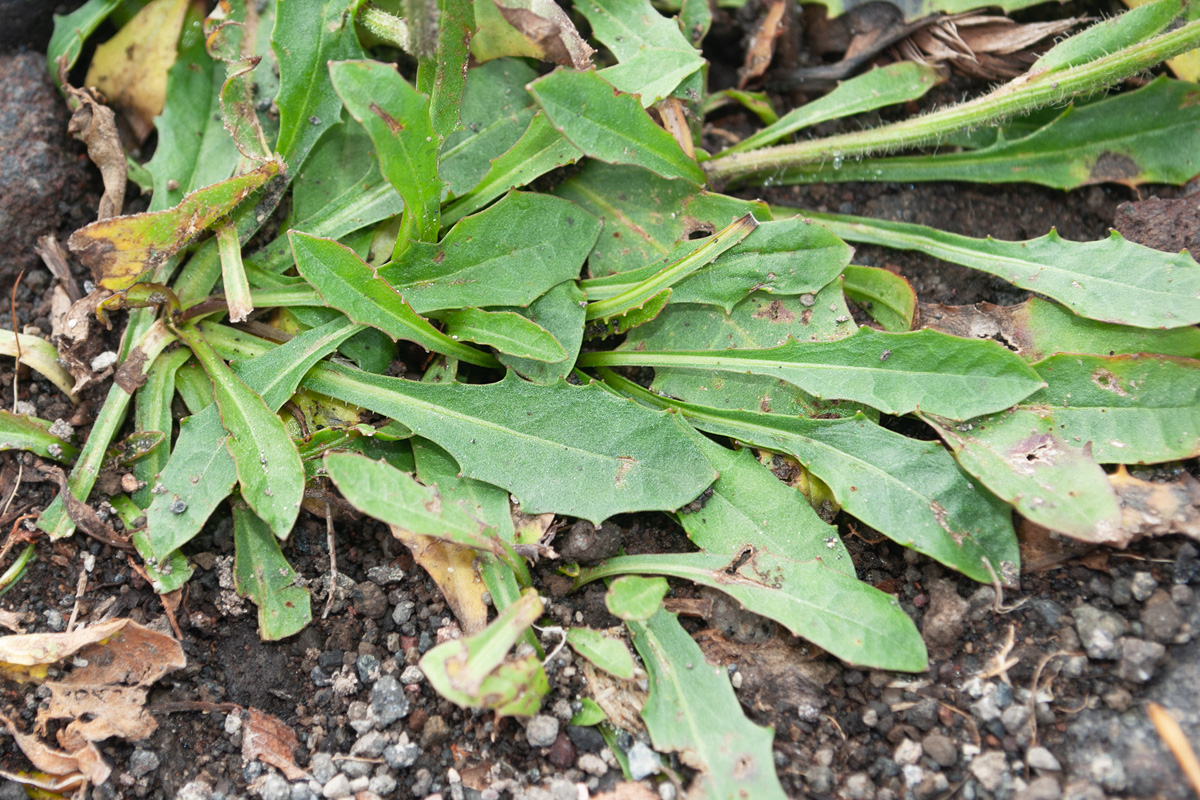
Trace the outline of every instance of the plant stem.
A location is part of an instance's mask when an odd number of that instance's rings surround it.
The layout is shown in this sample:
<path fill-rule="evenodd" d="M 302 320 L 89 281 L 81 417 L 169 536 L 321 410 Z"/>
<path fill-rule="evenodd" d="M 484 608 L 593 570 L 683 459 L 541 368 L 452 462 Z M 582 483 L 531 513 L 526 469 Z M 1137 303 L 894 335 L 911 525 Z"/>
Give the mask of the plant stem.
<path fill-rule="evenodd" d="M 917 146 L 959 130 L 1029 113 L 1038 108 L 1103 89 L 1129 76 L 1200 46 L 1200 21 L 1194 21 L 1169 32 L 1082 65 L 1056 71 L 1023 75 L 979 98 L 929 114 L 873 129 L 725 156 L 702 165 L 712 183 L 781 181 L 777 174 L 796 165 L 847 158 Z"/>
<path fill-rule="evenodd" d="M 363 5 L 356 20 L 369 32 L 376 37 L 397 47 L 407 53 L 411 53 L 412 44 L 409 28 L 406 21 L 383 10 L 368 2 Z"/>

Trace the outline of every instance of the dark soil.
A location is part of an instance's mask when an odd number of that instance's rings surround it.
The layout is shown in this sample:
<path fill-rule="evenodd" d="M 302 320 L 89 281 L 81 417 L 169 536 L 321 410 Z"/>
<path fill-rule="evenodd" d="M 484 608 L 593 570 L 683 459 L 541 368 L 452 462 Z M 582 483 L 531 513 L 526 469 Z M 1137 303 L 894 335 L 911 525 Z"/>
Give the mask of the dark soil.
<path fill-rule="evenodd" d="M 1153 699 L 1170 709 L 1193 741 L 1200 741 L 1200 560 L 1196 546 L 1178 535 L 1137 543 L 1126 551 L 1078 551 L 1051 542 L 1051 566 L 1022 576 L 1022 588 L 999 597 L 914 553 L 843 529 L 860 578 L 897 596 L 926 638 L 932 664 L 921 676 L 852 669 L 813 650 L 761 620 L 719 601 L 687 622 L 713 660 L 730 667 L 748 715 L 775 730 L 776 766 L 789 796 L 798 798 L 1095 800 L 1106 797 L 1189 797 L 1183 776 L 1146 719 L 1145 704 Z M 567 727 L 574 701 L 590 695 L 581 666 L 565 648 L 547 667 L 553 689 L 536 726 L 463 711 L 438 697 L 413 668 L 420 655 L 457 628 L 434 584 L 380 525 L 363 521 L 339 524 L 336 534 L 340 579 L 330 615 L 284 643 L 259 642 L 252 605 L 238 611 L 218 575 L 233 546 L 228 529 L 213 525 L 188 551 L 197 568 L 178 613 L 189 666 L 161 681 L 149 700 L 160 727 L 144 742 L 109 741 L 102 751 L 115 768 L 110 782 L 89 792 L 95 798 L 347 797 L 581 798 L 614 788 L 621 772 L 594 730 Z M 0 261 L 0 289 L 7 297 L 15 270 L 29 269 L 16 294 L 17 320 L 0 311 L 0 326 L 47 330 L 52 278 L 30 253 L 36 237 L 51 231 L 64 239 L 96 205 L 97 177 L 84 167 L 82 148 L 65 139 L 65 115 L 42 73 L 42 55 L 0 56 L 0 184 L 8 244 Z M 770 200 L 800 207 L 919 222 L 964 234 L 1012 239 L 1035 237 L 1056 226 L 1066 239 L 1096 239 L 1116 223 L 1130 236 L 1172 248 L 1196 241 L 1194 201 L 1172 217 L 1157 200 L 1118 208 L 1139 196 L 1126 188 L 1093 187 L 1071 194 L 1023 186 L 817 185 L 778 191 Z M 37 560 L 0 605 L 21 615 L 27 632 L 62 631 L 76 604 L 83 623 L 119 615 L 163 627 L 163 605 L 121 552 L 79 534 L 66 541 L 37 540 Z M 1021 296 L 1006 284 L 916 255 L 863 246 L 855 261 L 894 268 L 910 279 L 925 303 L 1016 302 Z M 242 759 L 243 708 L 274 714 L 297 733 L 297 759 L 313 779 L 289 784 L 272 768 Z M 29 527 L 20 518 L 45 508 L 57 489 L 37 457 L 9 452 L 0 455 L 0 503 L 15 493 L 0 528 Z M 604 535 L 574 548 L 611 547 L 615 537 L 631 552 L 687 548 L 683 532 L 660 515 L 618 517 Z M 17 376 L 20 397 L 43 419 L 68 419 L 84 437 L 107 387 L 94 388 L 75 409 L 49 383 L 22 369 Z M 329 562 L 323 521 L 303 517 L 285 553 L 312 589 L 318 618 L 327 596 Z M 550 564 L 537 573 L 552 618 L 598 626 L 613 625 L 596 586 L 574 594 Z M 27 730 L 39 702 L 35 688 L 6 683 L 0 707 Z M 0 737 L 0 769 L 29 769 L 10 736 Z M 682 610 L 706 607 L 704 594 L 679 584 L 669 601 Z M 0 407 L 12 407 L 13 369 L 0 367 Z M 83 594 L 75 595 L 85 552 L 96 557 Z M 672 781 L 645 781 L 664 800 L 678 795 Z M 25 796 L 17 784 L 0 785 L 0 799 Z"/>

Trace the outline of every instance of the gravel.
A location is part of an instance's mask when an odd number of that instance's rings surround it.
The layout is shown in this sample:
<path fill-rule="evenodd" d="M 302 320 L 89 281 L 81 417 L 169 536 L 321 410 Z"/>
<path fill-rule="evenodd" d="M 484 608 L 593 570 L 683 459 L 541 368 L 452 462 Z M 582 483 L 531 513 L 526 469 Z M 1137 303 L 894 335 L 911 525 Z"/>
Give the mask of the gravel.
<path fill-rule="evenodd" d="M 1128 622 L 1121 616 L 1095 608 L 1089 605 L 1082 605 L 1073 611 L 1077 634 L 1089 657 L 1100 660 L 1112 660 L 1118 657 L 1119 651 L 1117 640 L 1129 630 Z"/>
<path fill-rule="evenodd" d="M 405 717 L 410 713 L 410 703 L 400 682 L 392 675 L 384 675 L 373 685 L 371 693 L 371 707 L 379 727 L 384 728 Z"/>
<path fill-rule="evenodd" d="M 530 719 L 525 731 L 526 738 L 531 747 L 548 747 L 554 744 L 559 732 L 559 720 L 549 715 L 536 715 Z"/>

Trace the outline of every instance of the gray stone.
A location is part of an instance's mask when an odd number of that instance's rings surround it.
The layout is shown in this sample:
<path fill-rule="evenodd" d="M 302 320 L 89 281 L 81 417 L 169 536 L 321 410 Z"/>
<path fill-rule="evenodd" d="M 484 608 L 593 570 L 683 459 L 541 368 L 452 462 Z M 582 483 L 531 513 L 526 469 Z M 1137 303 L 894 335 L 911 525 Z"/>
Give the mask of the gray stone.
<path fill-rule="evenodd" d="M 1029 766 L 1034 769 L 1046 771 L 1061 771 L 1061 765 L 1057 758 L 1046 748 L 1041 746 L 1031 748 L 1027 753 L 1026 759 Z"/>
<path fill-rule="evenodd" d="M 557 738 L 559 730 L 559 720 L 549 715 L 536 715 L 529 722 L 524 733 L 530 746 L 537 748 L 551 746 Z"/>
<path fill-rule="evenodd" d="M 593 753 L 584 753 L 577 759 L 576 766 L 583 772 L 600 778 L 608 772 L 608 766 L 600 757 Z"/>
<path fill-rule="evenodd" d="M 352 782 L 357 779 L 369 776 L 373 768 L 373 764 L 369 762 L 356 759 L 345 759 L 340 761 L 340 771 Z"/>
<path fill-rule="evenodd" d="M 326 783 L 325 783 L 321 794 L 328 800 L 340 800 L 351 795 L 350 780 L 346 775 L 339 773 Z"/>
<path fill-rule="evenodd" d="M 376 566 L 367 570 L 367 576 L 369 580 L 377 585 L 382 586 L 391 583 L 397 583 L 403 580 L 405 574 L 403 570 L 397 567 L 383 566 Z"/>
<path fill-rule="evenodd" d="M 1195 598 L 1195 593 L 1189 586 L 1180 584 L 1174 584 L 1171 588 L 1171 597 L 1174 602 L 1179 605 L 1184 606 L 1191 604 Z"/>
<path fill-rule="evenodd" d="M 399 770 L 407 769 L 413 765 L 420 754 L 420 748 L 414 743 L 409 742 L 407 734 L 402 734 L 399 742 L 384 749 L 383 756 L 387 764 L 394 769 Z"/>
<path fill-rule="evenodd" d="M 996 693 L 993 691 L 986 694 L 978 700 L 969 705 L 972 715 L 986 722 L 1001 718 L 1001 711 L 996 701 Z"/>
<path fill-rule="evenodd" d="M 129 772 L 136 778 L 141 778 L 157 770 L 160 764 L 159 756 L 155 752 L 144 750 L 135 750 L 129 759 Z"/>
<path fill-rule="evenodd" d="M 265 778 L 259 789 L 260 797 L 264 800 L 290 800 L 291 794 L 290 786 L 285 778 L 277 773 L 272 773 Z"/>
<path fill-rule="evenodd" d="M 1151 573 L 1139 571 L 1134 573 L 1132 580 L 1131 590 L 1134 598 L 1140 602 L 1146 601 L 1153 593 L 1158 586 L 1158 582 L 1154 579 Z"/>
<path fill-rule="evenodd" d="M 400 676 L 400 682 L 406 686 L 420 684 L 424 679 L 424 674 L 418 665 L 408 665 L 402 672 Z"/>
<path fill-rule="evenodd" d="M 181 788 L 176 796 L 177 800 L 209 800 L 212 796 L 212 788 L 207 782 L 197 779 L 186 784 Z"/>
<path fill-rule="evenodd" d="M 1144 684 L 1154 676 L 1155 669 L 1165 657 L 1166 650 L 1163 644 L 1130 637 L 1123 637 L 1119 640 L 1120 658 L 1117 672 L 1122 679 Z"/>
<path fill-rule="evenodd" d="M 1059 800 L 1063 794 L 1057 777 L 1051 776 L 1041 776 L 1029 783 L 1027 787 L 1016 795 L 1017 800 Z"/>
<path fill-rule="evenodd" d="M 1073 610 L 1073 617 L 1081 643 L 1091 659 L 1108 660 L 1117 658 L 1118 653 L 1117 639 L 1128 631 L 1128 623 L 1124 618 L 1109 612 L 1105 612 L 1088 605 L 1083 605 Z"/>
<path fill-rule="evenodd" d="M 874 783 L 867 773 L 861 772 L 856 772 L 847 777 L 844 783 L 843 790 L 846 800 L 873 800 L 876 795 Z"/>
<path fill-rule="evenodd" d="M 897 747 L 893 755 L 893 760 L 901 766 L 917 764 L 923 754 L 923 748 L 921 744 L 910 739 L 905 738 Z"/>
<path fill-rule="evenodd" d="M 1114 605 L 1119 606 L 1124 606 L 1132 602 L 1132 579 L 1124 577 L 1118 577 L 1113 582 L 1111 599 Z"/>
<path fill-rule="evenodd" d="M 350 779 L 349 784 L 350 794 L 356 796 L 356 800 L 366 800 L 366 798 L 362 798 L 361 793 L 367 790 L 369 783 L 369 778 L 365 775 Z"/>
<path fill-rule="evenodd" d="M 1150 640 L 1162 643 L 1171 643 L 1183 626 L 1184 616 L 1182 611 L 1167 591 L 1159 589 L 1144 604 L 1139 617 L 1142 623 L 1144 636 Z"/>
<path fill-rule="evenodd" d="M 1036 611 L 1049 628 L 1057 628 L 1062 617 L 1067 612 L 1060 604 L 1050 599 L 1038 598 L 1034 598 L 1029 602 L 1029 606 Z"/>
<path fill-rule="evenodd" d="M 954 653 L 965 629 L 968 601 L 958 595 L 955 582 L 948 579 L 938 579 L 931 582 L 929 586 L 930 604 L 923 621 L 921 632 L 932 658 L 937 659 L 944 658 Z"/>
<path fill-rule="evenodd" d="M 1095 784 L 1085 781 L 1074 781 L 1069 783 L 1063 788 L 1062 795 L 1063 800 L 1105 800 L 1105 794 L 1103 789 Z"/>
<path fill-rule="evenodd" d="M 432 773 L 427 768 L 421 768 L 417 770 L 414 782 L 411 788 L 411 794 L 415 797 L 424 797 L 432 787 L 433 779 Z"/>
<path fill-rule="evenodd" d="M 948 768 L 954 765 L 958 759 L 958 748 L 954 741 L 948 737 L 937 733 L 926 736 L 923 742 L 923 751 L 942 768 Z"/>
<path fill-rule="evenodd" d="M 924 733 L 933 729 L 938 723 L 938 716 L 939 706 L 937 701 L 932 698 L 923 698 L 904 712 L 904 720 Z"/>
<path fill-rule="evenodd" d="M 658 754 L 643 742 L 636 742 L 629 750 L 627 754 L 629 772 L 632 779 L 636 781 L 641 780 L 659 772 L 661 768 L 661 761 Z"/>
<path fill-rule="evenodd" d="M 1031 711 L 1028 705 L 1024 703 L 1018 703 L 1006 708 L 1001 715 L 1001 722 L 1006 732 L 1010 734 L 1016 734 L 1024 728 L 1030 719 Z"/>
<path fill-rule="evenodd" d="M 290 790 L 290 800 L 316 800 L 319 796 L 310 786 L 308 782 L 299 782 L 291 785 Z"/>
<path fill-rule="evenodd" d="M 386 738 L 382 734 L 377 731 L 371 731 L 359 738 L 351 748 L 351 755 L 359 756 L 372 759 L 380 757 L 388 743 Z"/>
<path fill-rule="evenodd" d="M 918 800 L 929 800 L 944 796 L 950 787 L 949 780 L 944 773 L 940 772 L 925 773 L 913 789 L 914 797 Z"/>
<path fill-rule="evenodd" d="M 351 596 L 355 609 L 363 616 L 370 619 L 380 619 L 386 614 L 388 605 L 386 595 L 377 583 L 368 580 L 356 585 Z"/>
<path fill-rule="evenodd" d="M 804 774 L 810 794 L 824 795 L 829 793 L 832 788 L 834 776 L 832 769 L 827 765 L 816 764 L 808 768 Z"/>
<path fill-rule="evenodd" d="M 310 762 L 310 771 L 314 779 L 323 785 L 330 781 L 338 774 L 338 770 L 332 758 L 331 754 L 320 752 L 313 755 Z"/>
<path fill-rule="evenodd" d="M 393 675 L 384 675 L 373 685 L 371 693 L 371 707 L 374 712 L 378 727 L 384 728 L 407 716 L 410 710 L 410 704 L 403 687 Z"/>
<path fill-rule="evenodd" d="M 1009 766 L 1004 751 L 990 751 L 974 758 L 970 765 L 970 772 L 978 781 L 981 786 L 988 791 L 994 792 L 1003 784 L 1005 776 L 1009 773 Z"/>
<path fill-rule="evenodd" d="M 355 732 L 361 736 L 374 729 L 378 723 L 371 706 L 367 702 L 355 700 L 349 704 L 347 711 L 348 722 Z"/>
<path fill-rule="evenodd" d="M 376 656 L 369 654 L 362 654 L 357 657 L 355 664 L 359 679 L 362 684 L 367 685 L 377 680 L 380 676 L 381 666 L 379 660 Z"/>
<path fill-rule="evenodd" d="M 368 790 L 379 796 L 389 796 L 396 790 L 396 780 L 392 775 L 385 773 L 372 776 L 368 785 Z"/>

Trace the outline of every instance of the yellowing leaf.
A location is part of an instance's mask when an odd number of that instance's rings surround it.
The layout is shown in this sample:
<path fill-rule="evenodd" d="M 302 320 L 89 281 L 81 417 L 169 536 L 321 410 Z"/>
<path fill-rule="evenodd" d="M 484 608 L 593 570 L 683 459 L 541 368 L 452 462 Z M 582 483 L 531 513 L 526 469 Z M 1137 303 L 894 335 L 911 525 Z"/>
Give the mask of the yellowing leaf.
<path fill-rule="evenodd" d="M 162 211 L 121 216 L 95 222 L 75 232 L 68 241 L 70 249 L 82 263 L 90 268 L 97 284 L 113 291 L 121 291 L 134 284 L 141 275 L 160 264 L 228 213 L 280 171 L 280 163 L 271 161 L 247 173 L 201 189 L 187 196 L 176 207 Z"/>
<path fill-rule="evenodd" d="M 188 0 L 154 0 L 144 8 L 110 40 L 98 46 L 85 80 L 85 85 L 99 88 L 117 108 L 122 110 L 139 141 L 144 141 L 153 130 L 153 119 L 162 112 L 165 101 L 168 72 L 174 61 Z"/>
<path fill-rule="evenodd" d="M 466 635 L 473 635 L 482 631 L 487 625 L 488 608 L 482 597 L 486 587 L 476 570 L 474 563 L 478 551 L 472 548 L 412 532 L 395 525 L 389 525 L 392 535 L 410 549 L 415 561 L 424 568 L 437 585 Z"/>

